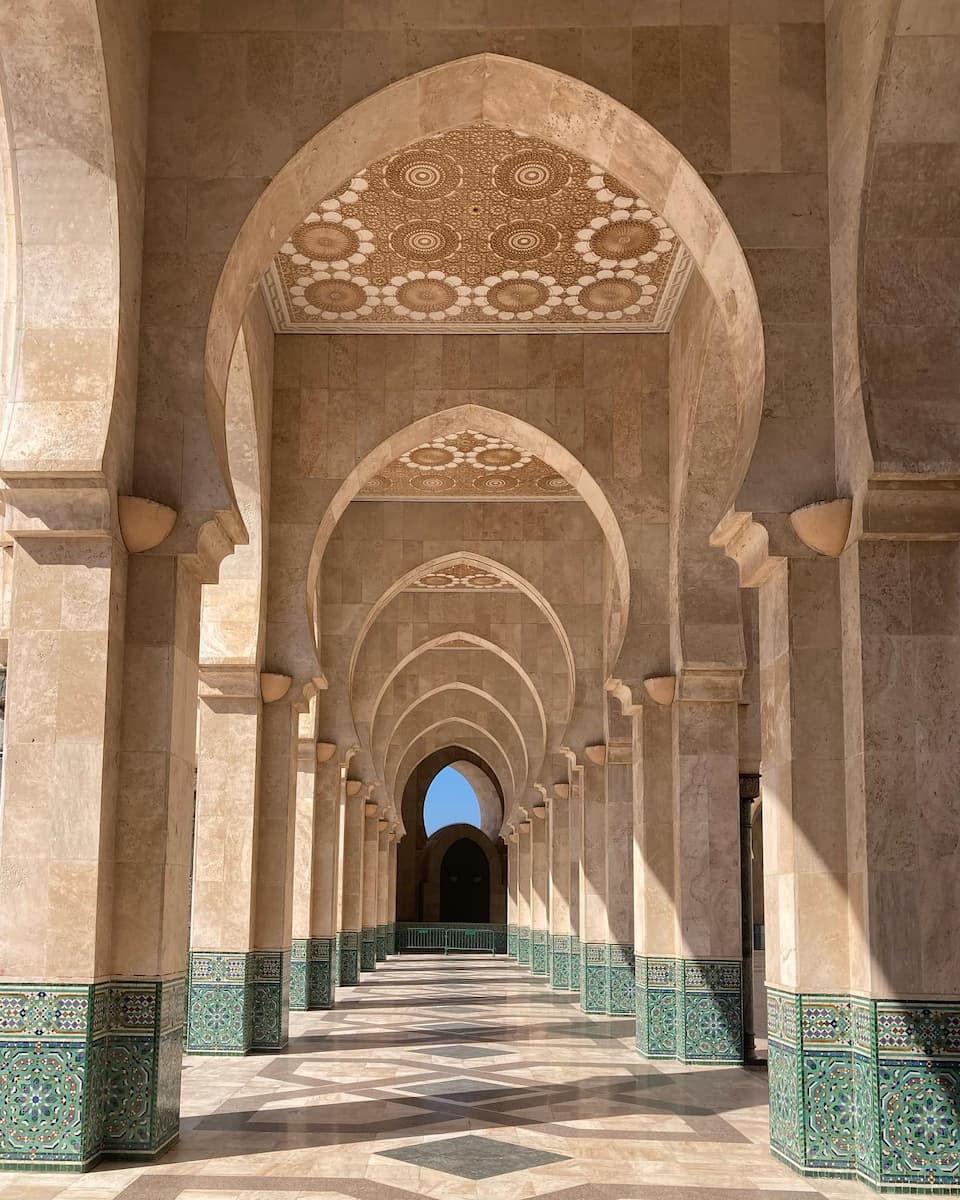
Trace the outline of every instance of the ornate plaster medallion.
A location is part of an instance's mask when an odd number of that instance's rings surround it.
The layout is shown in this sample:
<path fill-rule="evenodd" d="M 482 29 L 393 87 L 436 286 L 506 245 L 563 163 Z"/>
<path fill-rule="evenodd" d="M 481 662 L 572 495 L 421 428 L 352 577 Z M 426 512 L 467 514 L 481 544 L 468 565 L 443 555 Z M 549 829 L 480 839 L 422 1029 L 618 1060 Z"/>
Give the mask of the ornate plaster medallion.
<path fill-rule="evenodd" d="M 475 563 L 466 561 L 450 564 L 425 574 L 408 588 L 409 591 L 493 591 L 514 590 L 512 584 L 500 576 L 484 569 Z"/>
<path fill-rule="evenodd" d="M 662 332 L 669 327 L 690 271 L 690 258 L 664 220 L 600 167 L 541 140 L 478 124 L 425 140 L 370 165 L 334 195 L 321 199 L 281 247 L 263 284 L 278 332 L 309 332 L 432 329 L 467 331 L 490 329 L 592 329 Z"/>
<path fill-rule="evenodd" d="M 468 497 L 472 499 L 579 499 L 579 495 L 570 484 L 530 451 L 508 441 L 471 430 L 442 435 L 403 454 L 369 482 L 358 494 L 358 499 L 439 498 Z"/>

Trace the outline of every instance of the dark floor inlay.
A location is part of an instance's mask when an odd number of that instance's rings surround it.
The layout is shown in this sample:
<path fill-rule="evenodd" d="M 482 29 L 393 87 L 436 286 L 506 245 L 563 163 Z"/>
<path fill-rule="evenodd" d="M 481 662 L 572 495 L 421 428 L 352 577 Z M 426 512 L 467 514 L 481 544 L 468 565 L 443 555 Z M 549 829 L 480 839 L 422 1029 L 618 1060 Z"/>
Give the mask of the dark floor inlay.
<path fill-rule="evenodd" d="M 379 1153 L 380 1155 L 468 1179 L 479 1180 L 536 1167 L 550 1163 L 568 1160 L 569 1156 L 555 1154 L 473 1135 L 467 1135 Z"/>
<path fill-rule="evenodd" d="M 402 1085 L 403 1091 L 431 1097 L 451 1097 L 472 1094 L 486 1097 L 490 1094 L 502 1093 L 517 1090 L 510 1085 L 460 1077 L 443 1081 L 434 1081 L 417 1085 Z"/>
<path fill-rule="evenodd" d="M 502 1055 L 510 1053 L 499 1047 L 484 1048 L 466 1045 L 454 1045 L 452 1046 L 436 1046 L 419 1048 L 414 1052 L 444 1058 L 456 1058 L 463 1059 L 487 1057 Z"/>

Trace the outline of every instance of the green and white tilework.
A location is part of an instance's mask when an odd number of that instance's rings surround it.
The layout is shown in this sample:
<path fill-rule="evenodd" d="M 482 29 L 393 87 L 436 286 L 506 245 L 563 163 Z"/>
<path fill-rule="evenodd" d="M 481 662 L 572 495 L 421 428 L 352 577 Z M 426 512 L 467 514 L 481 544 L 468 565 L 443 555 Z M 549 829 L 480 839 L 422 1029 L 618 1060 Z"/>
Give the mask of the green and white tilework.
<path fill-rule="evenodd" d="M 332 937 L 317 937 L 308 939 L 294 939 L 291 953 L 290 1008 L 297 1011 L 308 1011 L 332 1008 L 334 1002 L 336 971 L 336 939 Z"/>
<path fill-rule="evenodd" d="M 531 930 L 530 955 L 530 963 L 531 973 L 538 976 L 547 976 L 549 972 L 548 949 L 547 940 L 548 936 L 546 930 Z"/>
<path fill-rule="evenodd" d="M 376 948 L 377 932 L 376 927 L 369 927 L 362 930 L 360 942 L 360 970 L 364 972 L 374 971 L 377 965 Z"/>
<path fill-rule="evenodd" d="M 360 934 L 356 931 L 341 931 L 338 936 L 339 983 L 344 986 L 356 985 L 359 981 L 360 959 Z"/>

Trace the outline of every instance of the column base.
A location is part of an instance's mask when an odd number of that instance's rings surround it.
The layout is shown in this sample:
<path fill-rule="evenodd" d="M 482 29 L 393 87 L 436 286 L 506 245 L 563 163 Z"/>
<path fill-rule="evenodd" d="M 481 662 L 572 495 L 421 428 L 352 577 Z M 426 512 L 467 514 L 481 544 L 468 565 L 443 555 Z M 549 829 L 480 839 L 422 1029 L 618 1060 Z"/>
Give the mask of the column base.
<path fill-rule="evenodd" d="M 570 947 L 571 940 L 570 935 L 560 934 L 554 934 L 549 937 L 549 974 L 551 988 L 555 990 L 570 990 L 571 984 L 570 958 L 571 954 Z"/>
<path fill-rule="evenodd" d="M 633 946 L 614 944 L 606 944 L 605 1010 L 608 1015 L 623 1015 L 634 1016 L 636 1011 L 635 988 L 635 959 Z"/>
<path fill-rule="evenodd" d="M 506 952 L 509 958 L 516 960 L 518 956 L 518 930 L 517 926 L 508 924 L 507 929 L 507 947 Z"/>
<path fill-rule="evenodd" d="M 360 972 L 373 972 L 376 968 L 376 927 L 363 928 L 361 933 L 360 950 Z"/>
<path fill-rule="evenodd" d="M 580 943 L 580 968 L 579 975 L 580 1006 L 583 1011 L 589 1013 L 604 1013 L 606 1009 L 606 945 L 602 943 Z"/>
<path fill-rule="evenodd" d="M 309 1011 L 328 1009 L 334 1006 L 336 974 L 336 937 L 316 937 L 305 939 L 294 939 L 292 944 L 290 986 L 290 1010 Z"/>
<path fill-rule="evenodd" d="M 545 977 L 549 974 L 548 937 L 546 930 L 531 930 L 530 957 L 531 974 Z"/>
<path fill-rule="evenodd" d="M 684 1063 L 738 1064 L 743 1062 L 742 965 L 740 960 L 715 960 L 650 957 L 637 960 L 636 979 L 637 1047 L 646 1057 L 662 1059 L 671 1058 Z"/>
<path fill-rule="evenodd" d="M 376 955 L 376 962 L 382 962 L 386 961 L 387 953 L 387 925 L 378 925 L 376 929 L 376 941 L 375 945 Z"/>
<path fill-rule="evenodd" d="M 798 995 L 772 990 L 768 992 L 770 1107 L 770 1137 L 773 1154 L 803 1175 L 857 1178 L 880 1192 L 960 1193 L 960 1002 L 890 1001 L 831 995 Z"/>
<path fill-rule="evenodd" d="M 395 923 L 391 923 L 386 927 L 387 931 L 387 941 L 386 952 L 388 957 L 394 956 L 397 952 L 396 937 L 396 927 Z"/>
<path fill-rule="evenodd" d="M 162 1152 L 178 1138 L 184 999 L 184 980 L 115 982 L 90 985 L 0 984 L 0 1076 L 4 1081 L 3 1109 L 0 1124 L 0 1169 L 79 1171 L 91 1169 L 102 1156 L 149 1159 Z"/>
<path fill-rule="evenodd" d="M 531 930 L 527 927 L 518 927 L 517 936 L 517 961 L 519 965 L 530 965 L 531 939 Z"/>
<path fill-rule="evenodd" d="M 254 1051 L 279 1051 L 286 1046 L 288 1039 L 289 995 L 291 964 L 290 951 L 257 950 L 242 952 L 191 952 L 189 956 L 186 1053 L 201 1055 L 244 1055 Z"/>
<path fill-rule="evenodd" d="M 360 957 L 360 933 L 356 931 L 341 931 L 338 935 L 339 984 L 343 986 L 355 986 L 359 981 Z"/>

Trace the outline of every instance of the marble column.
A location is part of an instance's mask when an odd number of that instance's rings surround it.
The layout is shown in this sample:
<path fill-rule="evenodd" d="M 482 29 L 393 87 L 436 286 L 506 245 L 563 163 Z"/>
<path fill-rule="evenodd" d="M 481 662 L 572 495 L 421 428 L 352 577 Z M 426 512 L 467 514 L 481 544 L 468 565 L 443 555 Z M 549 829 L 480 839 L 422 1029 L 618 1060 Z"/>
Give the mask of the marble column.
<path fill-rule="evenodd" d="M 516 833 L 511 833 L 507 840 L 507 873 L 508 879 L 507 902 L 507 955 L 516 961 L 518 954 L 518 838 Z"/>
<path fill-rule="evenodd" d="M 161 555 L 130 555 L 128 572 L 119 779 L 115 825 L 109 1050 L 105 1061 L 103 1151 L 131 1157 L 148 1157 L 177 1138 L 185 985 L 189 931 L 189 894 L 194 806 L 201 583 L 196 561 Z M 89 668 L 81 667 L 69 686 L 82 694 Z M 73 595 L 64 611 L 77 609 Z"/>
<path fill-rule="evenodd" d="M 570 897 L 571 887 L 570 838 L 570 788 L 568 782 L 555 786 L 548 810 L 548 852 L 550 887 L 548 948 L 550 984 L 554 990 L 570 990 L 570 951 L 571 929 Z"/>
<path fill-rule="evenodd" d="M 534 806 L 530 834 L 530 968 L 534 975 L 547 976 L 549 969 L 547 941 L 549 904 L 549 872 L 547 826 L 547 805 Z"/>
<path fill-rule="evenodd" d="M 255 945 L 253 963 L 253 1008 L 252 1049 L 257 1051 L 282 1049 L 288 1041 L 295 823 L 297 790 L 298 706 L 292 701 L 297 689 L 292 689 L 285 699 L 263 706 L 260 801 L 257 822 L 256 867 Z"/>
<path fill-rule="evenodd" d="M 580 939 L 580 885 L 582 830 L 582 808 L 583 790 L 582 771 L 572 762 L 568 771 L 569 803 L 570 871 L 570 979 L 569 988 L 579 995 L 582 975 L 582 955 Z"/>
<path fill-rule="evenodd" d="M 344 804 L 341 906 L 338 939 L 339 969 L 339 984 L 347 986 L 358 983 L 360 966 L 360 945 L 362 922 L 364 823 L 364 800 L 361 781 L 346 780 L 344 786 Z"/>
<path fill-rule="evenodd" d="M 655 1059 L 673 1059 L 677 1050 L 677 999 L 678 925 L 674 897 L 674 849 L 672 719 L 670 707 L 647 701 L 632 718 L 634 829 L 634 923 L 636 982 L 637 1047 L 644 1056 Z"/>
<path fill-rule="evenodd" d="M 113 1031 L 110 1011 L 112 899 L 114 836 L 128 841 L 138 830 L 115 831 L 127 557 L 120 540 L 109 532 L 110 497 L 91 488 L 102 507 L 103 532 L 86 535 L 71 527 L 57 497 L 30 487 L 25 493 L 5 492 L 7 531 L 13 538 L 4 754 L 0 814 L 0 873 L 4 894 L 0 912 L 0 1073 L 6 1097 L 0 1132 L 0 1162 L 6 1167 L 81 1170 L 94 1164 L 105 1149 L 104 1100 L 111 1101 L 104 1074 Z M 108 1068 L 118 1094 L 134 1088 L 146 1103 L 146 1152 L 176 1137 L 180 1080 L 164 1075 L 168 1090 L 161 1113 L 123 1052 Z M 157 1000 L 170 997 L 175 975 L 165 989 L 163 980 L 145 980 L 144 1009 L 150 1012 L 144 1068 L 151 1087 L 158 1075 Z M 109 1115 L 127 1141 L 121 1105 L 111 1103 Z M 159 838 L 166 836 L 165 805 L 151 831 Z M 179 1060 L 181 1011 L 176 1020 L 176 1055 Z M 158 774 L 164 774 L 163 750 L 158 745 Z M 41 1111 L 30 1102 L 33 1094 L 44 1097 Z M 117 1033 L 122 1039 L 127 1022 L 121 1018 Z"/>
<path fill-rule="evenodd" d="M 531 821 L 524 819 L 518 824 L 517 870 L 518 874 L 518 906 L 517 910 L 518 946 L 517 960 L 520 965 L 530 966 L 531 926 Z"/>
<path fill-rule="evenodd" d="M 382 818 L 378 821 L 378 865 L 377 888 L 376 962 L 385 962 L 387 955 L 388 910 L 389 906 L 388 892 L 389 884 L 389 843 L 390 835 L 387 821 Z"/>
<path fill-rule="evenodd" d="M 262 703 L 259 672 L 255 665 L 241 666 L 213 664 L 201 667 L 199 697 L 199 743 L 185 1048 L 191 1054 L 245 1054 L 251 1050 L 254 917 L 255 834 L 259 800 Z"/>
<path fill-rule="evenodd" d="M 710 677 L 698 674 L 691 679 L 678 679 L 679 697 L 672 706 L 675 900 L 678 917 L 679 957 L 675 965 L 677 1057 L 682 1062 L 737 1063 L 743 1061 L 742 968 L 739 847 L 739 786 L 738 679 L 734 672 Z"/>
<path fill-rule="evenodd" d="M 387 955 L 392 956 L 397 952 L 396 937 L 397 889 L 397 871 L 398 849 L 399 840 L 395 829 L 390 832 L 388 853 L 389 857 L 388 866 L 388 891 L 387 895 L 388 913 L 387 942 Z"/>
<path fill-rule="evenodd" d="M 376 967 L 376 948 L 378 901 L 377 897 L 379 864 L 379 809 L 375 802 L 368 800 L 364 806 L 363 854 L 362 861 L 362 912 L 360 955 L 360 971 L 373 971 Z"/>
<path fill-rule="evenodd" d="M 313 1010 L 331 1008 L 334 1002 L 336 975 L 336 919 L 340 861 L 341 811 L 341 770 L 333 743 L 315 743 L 311 740 L 307 748 L 301 745 L 303 756 L 298 781 L 290 1000 L 291 1009 Z"/>
<path fill-rule="evenodd" d="M 604 774 L 605 796 L 604 811 L 605 827 L 606 879 L 605 901 L 607 921 L 605 976 L 605 1011 L 612 1015 L 635 1015 L 634 914 L 633 855 L 633 774 L 631 742 L 610 740 L 607 745 Z"/>
<path fill-rule="evenodd" d="M 582 766 L 575 768 L 581 777 L 580 833 L 579 914 L 581 962 L 580 975 L 580 999 L 582 1009 L 587 1012 L 605 1012 L 606 1006 L 608 963 L 608 924 L 606 906 L 607 875 L 606 871 L 605 792 L 603 756 L 595 752 L 599 749 L 591 746 L 587 752 L 595 755 L 595 761 L 586 758 Z"/>

